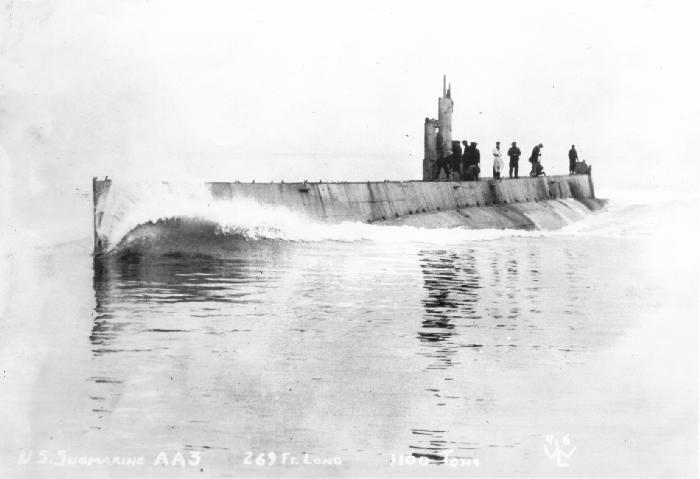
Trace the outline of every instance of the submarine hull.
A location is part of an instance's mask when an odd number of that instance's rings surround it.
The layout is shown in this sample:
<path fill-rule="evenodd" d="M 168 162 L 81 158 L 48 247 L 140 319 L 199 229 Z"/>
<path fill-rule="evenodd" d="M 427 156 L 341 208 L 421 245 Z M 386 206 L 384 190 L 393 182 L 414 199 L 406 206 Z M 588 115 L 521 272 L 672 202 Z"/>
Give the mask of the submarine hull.
<path fill-rule="evenodd" d="M 591 174 L 585 175 L 568 175 L 496 180 L 488 179 L 473 182 L 459 181 L 437 181 L 305 183 L 256 183 L 216 182 L 206 183 L 211 199 L 219 201 L 250 199 L 261 205 L 280 206 L 316 221 L 332 223 L 347 221 L 392 225 L 408 225 L 427 228 L 463 227 L 473 229 L 507 229 L 545 230 L 556 229 L 583 218 L 591 211 L 603 207 L 604 201 L 596 199 Z M 168 249 L 167 243 L 182 241 L 192 223 L 175 222 L 167 226 L 174 233 L 163 239 L 150 234 L 149 225 L 140 226 L 131 236 L 139 239 L 134 245 L 138 249 Z M 100 209 L 101 202 L 109 195 L 112 180 L 93 180 L 95 254 L 101 254 L 113 248 L 105 236 L 100 234 L 100 226 L 105 212 Z M 194 224 L 199 234 L 208 227 L 212 229 L 212 238 L 216 237 L 214 224 L 205 224 Z"/>

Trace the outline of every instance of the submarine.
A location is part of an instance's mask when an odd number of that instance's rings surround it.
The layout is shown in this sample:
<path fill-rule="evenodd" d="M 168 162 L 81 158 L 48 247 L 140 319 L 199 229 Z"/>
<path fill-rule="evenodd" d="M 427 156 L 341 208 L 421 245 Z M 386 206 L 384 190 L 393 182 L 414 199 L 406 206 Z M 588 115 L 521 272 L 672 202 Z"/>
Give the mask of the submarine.
<path fill-rule="evenodd" d="M 436 173 L 439 152 L 449 151 L 457 143 L 452 140 L 452 115 L 454 108 L 451 92 L 443 76 L 443 93 L 438 99 L 438 119 L 425 118 L 423 172 L 421 180 L 349 182 L 282 182 L 278 183 L 206 182 L 202 185 L 211 202 L 252 201 L 262 206 L 281 207 L 316 222 L 328 223 L 359 222 L 380 225 L 403 225 L 426 228 L 553 230 L 582 219 L 605 206 L 606 201 L 595 197 L 591 166 L 577 164 L 577 174 L 496 179 L 484 177 L 475 182 Z M 127 235 L 133 237 L 148 237 L 151 245 L 160 242 L 159 253 L 177 249 L 177 241 L 187 241 L 188 230 L 210 228 L 213 235 L 216 229 L 214 224 L 201 219 L 164 217 L 160 220 L 135 225 Z M 116 180 L 106 178 L 102 179 L 93 178 L 93 208 L 94 256 L 109 255 L 124 238 L 114 239 L 108 230 L 109 221 L 125 213 L 107 208 Z"/>

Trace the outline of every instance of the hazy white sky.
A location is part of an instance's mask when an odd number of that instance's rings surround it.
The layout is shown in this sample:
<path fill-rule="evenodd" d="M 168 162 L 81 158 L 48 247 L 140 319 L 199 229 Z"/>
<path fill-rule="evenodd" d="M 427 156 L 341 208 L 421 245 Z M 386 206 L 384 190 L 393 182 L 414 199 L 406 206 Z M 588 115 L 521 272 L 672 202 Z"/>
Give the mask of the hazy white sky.
<path fill-rule="evenodd" d="M 72 1 L 32 0 L 0 3 L 0 200 L 12 210 L 18 227 L 71 229 L 90 234 L 91 176 L 165 179 L 183 176 L 213 180 L 320 180 L 417 179 L 421 177 L 423 119 L 436 116 L 443 72 L 453 85 L 455 138 L 478 141 L 485 159 L 496 141 L 518 141 L 528 152 L 536 142 L 544 142 L 543 162 L 549 174 L 567 172 L 567 149 L 575 142 L 581 157 L 592 163 L 597 186 L 666 186 L 694 190 L 699 172 L 696 139 L 700 124 L 698 2 L 534 2 L 530 1 L 434 2 L 266 2 Z"/>

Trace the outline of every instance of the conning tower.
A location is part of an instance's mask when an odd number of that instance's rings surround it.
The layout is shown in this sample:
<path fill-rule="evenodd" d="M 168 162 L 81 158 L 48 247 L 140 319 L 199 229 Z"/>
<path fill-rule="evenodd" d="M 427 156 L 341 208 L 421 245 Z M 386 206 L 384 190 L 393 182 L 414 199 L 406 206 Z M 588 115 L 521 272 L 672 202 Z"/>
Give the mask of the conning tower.
<path fill-rule="evenodd" d="M 451 98 L 451 85 L 448 86 L 445 75 L 443 75 L 443 91 L 442 96 L 438 100 L 438 119 L 425 118 L 424 133 L 424 149 L 423 172 L 423 180 L 431 180 L 437 159 L 441 156 L 451 151 L 452 139 L 452 116 L 454 104 Z"/>

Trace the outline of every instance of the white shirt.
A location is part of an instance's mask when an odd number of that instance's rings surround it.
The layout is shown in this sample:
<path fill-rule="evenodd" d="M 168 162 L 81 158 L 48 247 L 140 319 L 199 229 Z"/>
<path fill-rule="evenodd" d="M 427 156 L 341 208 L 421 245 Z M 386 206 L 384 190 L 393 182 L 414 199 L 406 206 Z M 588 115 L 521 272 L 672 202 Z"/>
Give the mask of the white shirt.
<path fill-rule="evenodd" d="M 501 171 L 503 168 L 502 154 L 500 149 L 498 148 L 494 148 L 493 151 L 494 169 L 497 171 Z"/>

